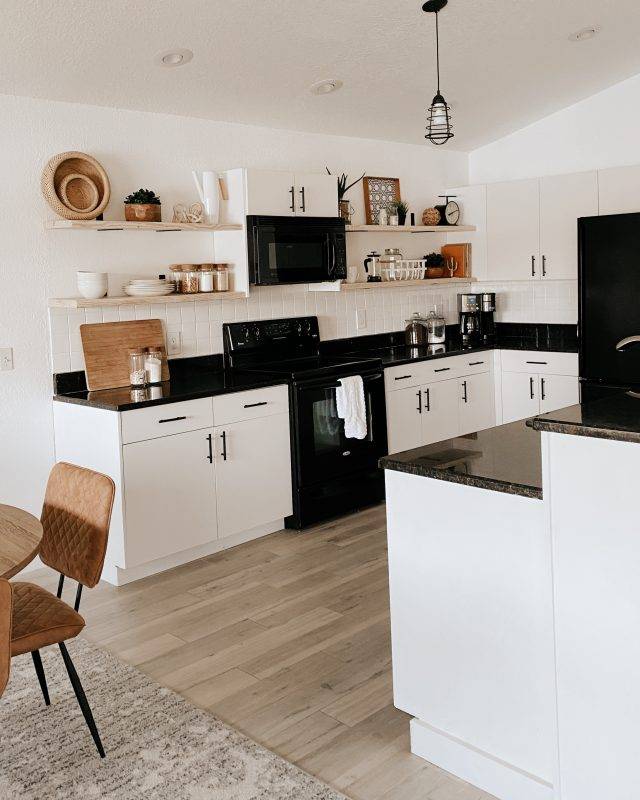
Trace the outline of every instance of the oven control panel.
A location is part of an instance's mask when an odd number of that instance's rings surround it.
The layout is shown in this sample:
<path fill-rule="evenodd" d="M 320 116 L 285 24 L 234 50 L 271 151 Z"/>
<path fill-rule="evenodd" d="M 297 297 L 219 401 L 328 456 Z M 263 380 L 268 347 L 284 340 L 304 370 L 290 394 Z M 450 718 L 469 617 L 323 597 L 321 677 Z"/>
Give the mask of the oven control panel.
<path fill-rule="evenodd" d="M 223 331 L 225 353 L 233 354 L 251 350 L 255 355 L 262 352 L 265 358 L 270 358 L 276 353 L 281 357 L 286 357 L 289 350 L 292 356 L 299 354 L 301 348 L 310 353 L 318 349 L 320 339 L 317 316 L 310 316 L 271 320 L 262 320 L 224 324 Z"/>

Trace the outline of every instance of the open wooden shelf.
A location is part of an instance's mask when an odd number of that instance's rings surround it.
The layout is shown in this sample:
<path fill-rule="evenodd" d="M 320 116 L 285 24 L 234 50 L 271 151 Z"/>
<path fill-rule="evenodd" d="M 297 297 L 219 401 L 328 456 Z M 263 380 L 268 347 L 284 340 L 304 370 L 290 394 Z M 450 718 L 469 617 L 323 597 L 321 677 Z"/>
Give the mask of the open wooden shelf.
<path fill-rule="evenodd" d="M 447 225 L 431 226 L 418 225 L 412 226 L 392 226 L 388 225 L 384 226 L 378 225 L 346 225 L 346 232 L 375 233 L 429 233 L 448 234 L 456 232 L 471 232 L 476 231 L 476 226 L 465 226 L 461 225 L 451 226 Z"/>
<path fill-rule="evenodd" d="M 46 222 L 46 228 L 57 230 L 83 230 L 106 231 L 141 230 L 145 231 L 166 232 L 194 231 L 203 232 L 242 230 L 242 226 L 235 224 L 227 224 L 213 225 L 190 223 L 151 222 L 135 222 L 120 220 L 73 220 L 57 219 Z"/>
<path fill-rule="evenodd" d="M 245 292 L 227 292 L 200 293 L 194 294 L 171 294 L 162 296 L 144 297 L 118 296 L 108 296 L 97 299 L 88 299 L 79 297 L 69 298 L 50 298 L 47 305 L 51 308 L 63 308 L 74 309 L 106 306 L 168 304 L 191 302 L 246 299 Z"/>
<path fill-rule="evenodd" d="M 346 291 L 380 289 L 398 289 L 410 287 L 417 287 L 428 288 L 434 286 L 455 284 L 455 285 L 472 283 L 476 279 L 469 277 L 456 277 L 452 278 L 430 279 L 401 280 L 374 282 L 341 283 L 341 291 Z"/>

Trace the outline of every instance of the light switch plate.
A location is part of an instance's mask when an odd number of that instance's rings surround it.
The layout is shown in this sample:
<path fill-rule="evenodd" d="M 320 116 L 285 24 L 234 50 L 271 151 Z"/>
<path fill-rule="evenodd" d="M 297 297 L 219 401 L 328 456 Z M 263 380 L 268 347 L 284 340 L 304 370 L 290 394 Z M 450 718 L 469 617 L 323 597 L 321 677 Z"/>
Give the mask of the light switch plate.
<path fill-rule="evenodd" d="M 0 348 L 0 370 L 5 371 L 14 370 L 13 353 L 12 348 Z"/>
<path fill-rule="evenodd" d="M 181 331 L 177 331 L 173 332 L 167 332 L 167 355 L 176 355 L 181 353 L 182 348 L 181 335 Z"/>
<path fill-rule="evenodd" d="M 357 309 L 356 314 L 356 328 L 359 330 L 365 329 L 367 326 L 366 309 Z"/>

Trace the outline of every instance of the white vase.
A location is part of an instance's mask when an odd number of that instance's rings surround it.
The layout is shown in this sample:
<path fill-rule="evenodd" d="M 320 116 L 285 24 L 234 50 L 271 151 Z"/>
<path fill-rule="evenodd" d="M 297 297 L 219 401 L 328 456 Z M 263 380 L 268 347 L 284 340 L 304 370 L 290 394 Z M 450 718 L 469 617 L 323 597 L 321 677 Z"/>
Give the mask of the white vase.
<path fill-rule="evenodd" d="M 193 171 L 192 173 L 199 196 L 204 208 L 203 220 L 206 224 L 213 225 L 218 224 L 219 218 L 219 185 L 217 172 L 209 171 L 204 171 L 200 180 L 197 172 Z"/>

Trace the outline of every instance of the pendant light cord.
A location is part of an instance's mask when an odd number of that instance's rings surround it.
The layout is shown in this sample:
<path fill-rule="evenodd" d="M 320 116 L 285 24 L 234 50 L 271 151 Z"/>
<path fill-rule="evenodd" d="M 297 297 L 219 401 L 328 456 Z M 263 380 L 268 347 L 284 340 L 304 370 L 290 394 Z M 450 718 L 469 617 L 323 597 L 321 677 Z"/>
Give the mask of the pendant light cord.
<path fill-rule="evenodd" d="M 440 94 L 439 75 L 439 42 L 438 19 L 438 12 L 435 13 L 436 31 L 436 46 L 437 68 L 437 94 Z"/>

